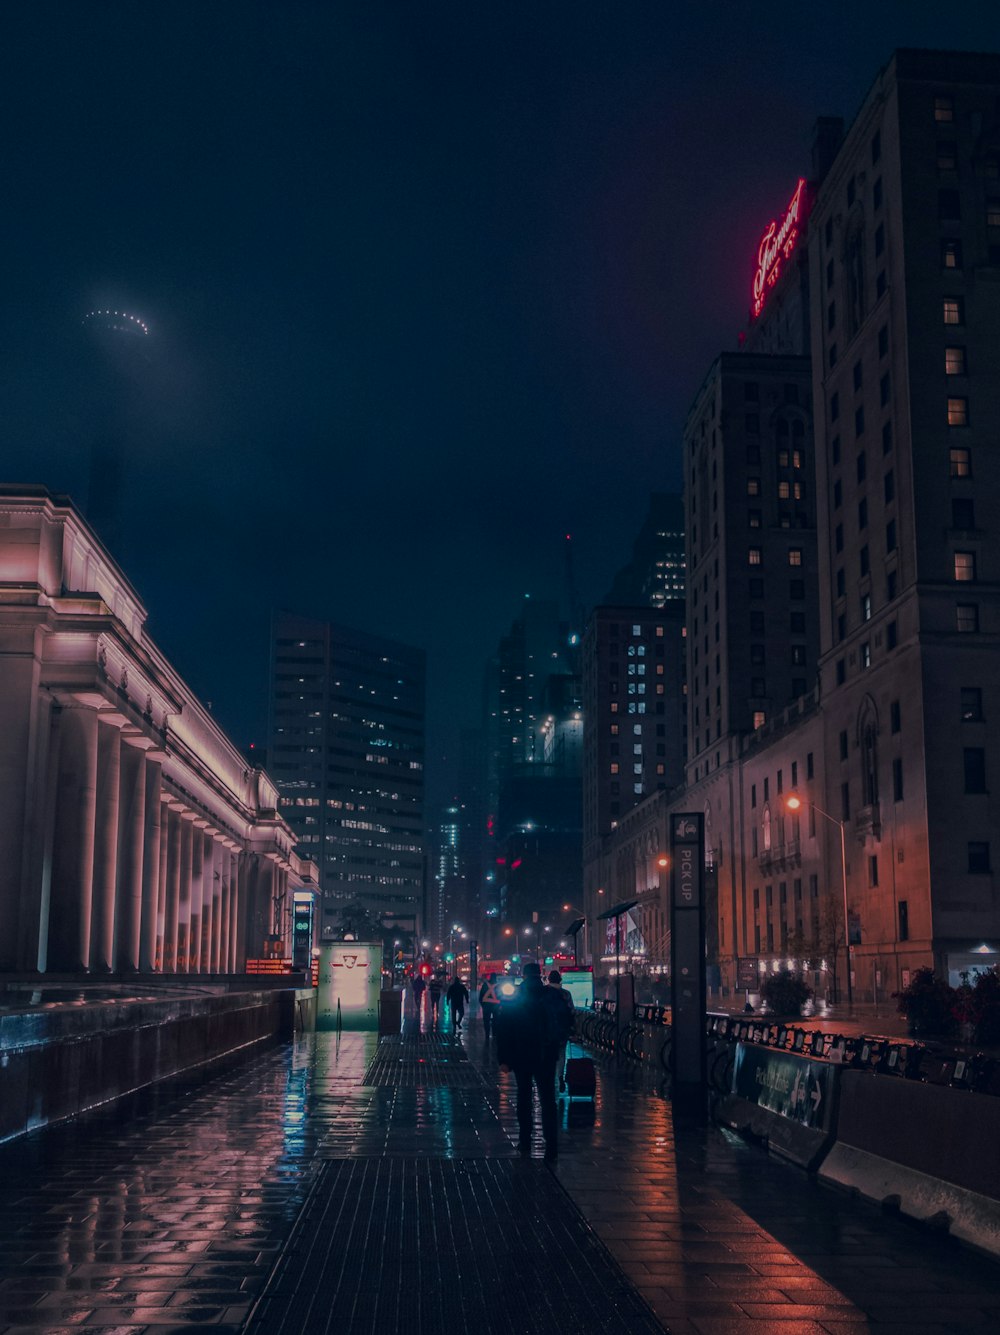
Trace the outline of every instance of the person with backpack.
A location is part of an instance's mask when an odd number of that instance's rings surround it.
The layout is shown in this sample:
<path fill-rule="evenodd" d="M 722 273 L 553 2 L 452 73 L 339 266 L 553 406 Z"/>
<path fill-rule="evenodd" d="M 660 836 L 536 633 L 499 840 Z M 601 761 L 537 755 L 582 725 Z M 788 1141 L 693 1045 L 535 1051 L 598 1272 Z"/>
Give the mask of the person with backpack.
<path fill-rule="evenodd" d="M 537 1087 L 545 1146 L 545 1161 L 551 1163 L 557 1159 L 557 1114 L 555 1088 L 555 1073 L 560 1043 L 561 1013 L 565 1011 L 565 1005 L 556 990 L 543 986 L 539 964 L 529 961 L 523 967 L 521 984 L 514 998 L 502 1006 L 497 1017 L 497 1056 L 501 1068 L 513 1071 L 517 1088 L 518 1149 L 523 1153 L 530 1152 L 533 1126 L 534 1091 Z"/>
<path fill-rule="evenodd" d="M 560 1042 L 557 1055 L 556 1072 L 559 1083 L 559 1093 L 565 1092 L 566 1088 L 565 1073 L 568 1041 L 575 1029 L 575 1007 L 570 992 L 561 986 L 561 974 L 554 968 L 548 975 L 548 987 L 559 996 L 563 1004 L 563 1008 L 559 1015 Z"/>

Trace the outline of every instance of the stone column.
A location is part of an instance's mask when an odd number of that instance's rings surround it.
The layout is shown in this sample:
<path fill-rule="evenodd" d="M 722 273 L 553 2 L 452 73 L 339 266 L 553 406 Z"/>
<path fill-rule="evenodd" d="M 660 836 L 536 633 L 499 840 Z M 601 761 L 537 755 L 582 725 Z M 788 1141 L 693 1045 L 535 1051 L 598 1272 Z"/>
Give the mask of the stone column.
<path fill-rule="evenodd" d="M 33 940 L 26 934 L 20 953 L 28 967 L 36 968 L 39 973 L 46 973 L 48 966 L 48 948 L 55 830 L 59 788 L 59 764 L 62 733 L 60 709 L 50 708 L 44 712 L 49 724 L 49 732 L 46 742 L 48 752 L 44 778 L 41 819 L 39 829 L 38 868 L 32 879 L 38 887 L 38 900 L 34 923 Z"/>
<path fill-rule="evenodd" d="M 144 769 L 145 779 L 143 867 L 141 894 L 141 913 L 139 939 L 139 969 L 143 972 L 151 972 L 156 968 L 157 952 L 157 919 L 161 864 L 161 821 L 162 811 L 161 796 L 162 762 L 147 752 Z"/>
<path fill-rule="evenodd" d="M 76 913 L 77 939 L 75 945 L 75 964 L 63 967 L 89 969 L 91 961 L 90 942 L 93 911 L 95 825 L 96 818 L 98 733 L 97 714 L 93 710 L 74 711 L 79 729 L 78 786 L 75 796 L 78 807 L 77 846 L 75 852 L 76 870 L 74 890 L 77 897 L 78 909 Z"/>
<path fill-rule="evenodd" d="M 120 840 L 117 915 L 114 959 L 118 969 L 134 971 L 139 968 L 146 824 L 145 815 L 147 782 L 144 738 L 139 744 L 123 732 L 121 757 Z"/>
<path fill-rule="evenodd" d="M 162 796 L 162 767 L 161 769 L 160 834 L 160 854 L 159 879 L 157 888 L 154 967 L 158 971 L 163 971 L 166 946 L 166 906 L 168 883 L 168 858 L 170 831 L 170 808 Z"/>
<path fill-rule="evenodd" d="M 191 822 L 191 865 L 189 897 L 187 968 L 189 972 L 200 972 L 203 882 L 204 864 L 204 830 L 207 823 L 203 820 L 196 819 Z"/>
<path fill-rule="evenodd" d="M 232 927 L 234 942 L 234 972 L 245 972 L 245 965 L 247 957 L 247 922 L 249 910 L 248 901 L 248 884 L 252 854 L 242 851 L 236 857 L 236 865 L 234 886 Z"/>
<path fill-rule="evenodd" d="M 192 862 L 192 850 L 194 829 L 193 822 L 193 814 L 185 810 L 180 815 L 180 851 L 178 884 L 176 970 L 180 973 L 187 973 L 190 969 L 190 929 Z"/>
<path fill-rule="evenodd" d="M 210 915 L 209 958 L 207 968 L 213 973 L 220 973 L 222 925 L 221 915 L 222 893 L 222 877 L 226 851 L 220 839 L 216 836 L 212 843 L 211 917 Z"/>
<path fill-rule="evenodd" d="M 98 716 L 98 757 L 94 862 L 94 879 L 91 968 L 95 972 L 107 973 L 114 969 L 114 928 L 118 867 L 118 845 L 121 763 L 120 725 L 118 721 L 107 721 Z"/>
<path fill-rule="evenodd" d="M 182 858 L 181 833 L 182 821 L 178 810 L 171 804 L 168 808 L 168 843 L 167 872 L 165 880 L 164 943 L 162 957 L 162 968 L 165 973 L 177 973 L 178 949 L 178 907 L 180 892 L 181 862 Z"/>
<path fill-rule="evenodd" d="M 231 930 L 232 904 L 234 898 L 233 871 L 234 855 L 231 847 L 227 844 L 222 850 L 221 869 L 221 890 L 220 959 L 219 964 L 220 972 L 227 973 L 233 972 L 231 946 L 234 940 Z"/>

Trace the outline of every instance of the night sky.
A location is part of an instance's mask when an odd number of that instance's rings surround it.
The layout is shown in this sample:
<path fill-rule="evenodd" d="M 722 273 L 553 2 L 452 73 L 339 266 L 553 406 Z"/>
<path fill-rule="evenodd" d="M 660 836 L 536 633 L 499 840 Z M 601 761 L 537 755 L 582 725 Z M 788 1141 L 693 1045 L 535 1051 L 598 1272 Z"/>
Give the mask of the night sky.
<path fill-rule="evenodd" d="M 14 3 L 0 12 L 0 104 L 4 129 L 0 397 L 4 477 L 84 497 L 87 473 L 87 381 L 78 321 L 94 305 L 138 311 L 151 326 L 138 446 L 127 467 L 128 521 L 118 556 L 149 608 L 151 634 L 239 744 L 265 737 L 268 616 L 276 604 L 424 645 L 429 651 L 429 749 L 434 796 L 449 789 L 457 725 L 477 722 L 482 668 L 524 597 L 562 594 L 564 533 L 573 533 L 580 597 L 596 601 L 628 556 L 651 490 L 678 488 L 682 420 L 710 363 L 744 327 L 757 237 L 808 169 L 810 132 L 817 114 L 852 114 L 895 45 L 1000 50 L 995 6 L 879 2 L 764 7 L 742 3 L 354 3 Z"/>

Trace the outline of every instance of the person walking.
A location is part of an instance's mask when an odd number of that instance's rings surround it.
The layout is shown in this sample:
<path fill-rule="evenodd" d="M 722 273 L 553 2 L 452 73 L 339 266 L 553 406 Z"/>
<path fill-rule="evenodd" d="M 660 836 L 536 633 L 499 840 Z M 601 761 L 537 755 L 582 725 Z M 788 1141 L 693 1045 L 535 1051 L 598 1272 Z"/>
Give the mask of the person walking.
<path fill-rule="evenodd" d="M 428 991 L 430 1003 L 432 1024 L 436 1028 L 438 1020 L 440 1002 L 442 991 L 442 978 L 437 973 L 429 980 Z"/>
<path fill-rule="evenodd" d="M 558 1046 L 555 1073 L 558 1079 L 559 1093 L 566 1092 L 565 1072 L 568 1041 L 575 1028 L 575 1008 L 570 992 L 561 986 L 561 973 L 554 968 L 548 975 L 548 987 L 559 996 L 564 1009 L 559 1013 L 559 1027 L 560 1041 Z"/>
<path fill-rule="evenodd" d="M 537 1087 L 545 1148 L 545 1162 L 554 1162 L 557 1157 L 557 1114 L 555 1090 L 555 1072 L 560 1040 L 561 1015 L 565 1010 L 565 1004 L 556 991 L 543 985 L 539 964 L 529 961 L 523 967 L 523 979 L 515 997 L 503 1005 L 497 1018 L 497 1054 L 501 1068 L 514 1071 L 517 1089 L 518 1148 L 523 1153 L 530 1153 L 533 1125 L 534 1091 Z"/>
<path fill-rule="evenodd" d="M 456 1032 L 461 1029 L 466 1005 L 469 1000 L 469 992 L 461 978 L 456 974 L 446 993 L 450 1009 L 453 1026 Z"/>
<path fill-rule="evenodd" d="M 417 1021 L 419 1026 L 421 1015 L 421 1005 L 426 985 L 424 979 L 419 973 L 414 973 L 412 980 L 412 985 L 415 1008 Z"/>
<path fill-rule="evenodd" d="M 495 1030 L 496 1018 L 501 1004 L 499 994 L 496 987 L 497 977 L 496 972 L 491 972 L 480 988 L 479 995 L 485 1038 L 489 1041 L 491 1032 Z"/>

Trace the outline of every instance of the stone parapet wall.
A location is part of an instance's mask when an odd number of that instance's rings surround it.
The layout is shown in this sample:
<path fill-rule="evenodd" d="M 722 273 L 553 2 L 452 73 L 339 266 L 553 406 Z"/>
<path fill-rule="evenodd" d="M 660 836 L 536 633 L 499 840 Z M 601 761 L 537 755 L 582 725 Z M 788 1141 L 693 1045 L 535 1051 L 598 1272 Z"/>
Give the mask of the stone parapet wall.
<path fill-rule="evenodd" d="M 0 1142 L 114 1101 L 157 1082 L 198 1072 L 236 1056 L 280 1041 L 302 1025 L 313 989 L 286 988 L 221 994 L 139 998 L 22 1010 L 0 1015 Z"/>

